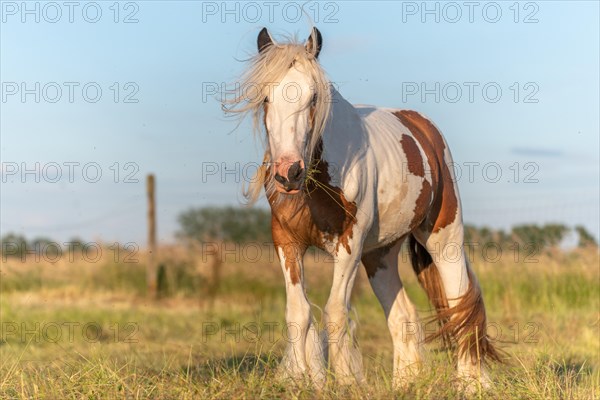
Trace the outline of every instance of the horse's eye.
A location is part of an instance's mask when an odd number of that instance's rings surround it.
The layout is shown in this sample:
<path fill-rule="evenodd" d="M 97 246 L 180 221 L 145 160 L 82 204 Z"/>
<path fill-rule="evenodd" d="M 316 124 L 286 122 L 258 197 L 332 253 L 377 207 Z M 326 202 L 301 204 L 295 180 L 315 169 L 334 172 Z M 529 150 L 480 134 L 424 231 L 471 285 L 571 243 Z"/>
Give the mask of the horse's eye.
<path fill-rule="evenodd" d="M 263 101 L 263 103 L 268 103 L 269 101 L 268 97 L 265 97 Z"/>

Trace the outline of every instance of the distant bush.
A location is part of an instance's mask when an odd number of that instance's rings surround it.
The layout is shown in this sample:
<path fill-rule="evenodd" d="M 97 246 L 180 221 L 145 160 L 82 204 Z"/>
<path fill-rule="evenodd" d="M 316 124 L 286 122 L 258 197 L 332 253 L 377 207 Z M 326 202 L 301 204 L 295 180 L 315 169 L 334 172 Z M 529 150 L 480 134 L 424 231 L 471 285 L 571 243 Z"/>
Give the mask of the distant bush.
<path fill-rule="evenodd" d="M 494 243 L 504 249 L 512 249 L 519 245 L 534 245 L 539 250 L 553 248 L 559 246 L 569 233 L 574 231 L 578 237 L 578 243 L 579 247 L 599 246 L 596 240 L 583 226 L 576 226 L 573 230 L 564 224 L 547 224 L 542 226 L 533 224 L 521 224 L 513 227 L 509 233 L 502 230 L 496 230 L 486 227 L 476 227 L 472 225 L 465 225 L 465 242 L 483 245 L 487 243 Z"/>
<path fill-rule="evenodd" d="M 582 226 L 579 225 L 575 227 L 575 231 L 577 232 L 579 238 L 578 242 L 578 246 L 581 247 L 598 247 L 598 243 L 596 239 Z"/>
<path fill-rule="evenodd" d="M 17 257 L 21 257 L 25 255 L 28 247 L 27 239 L 24 236 L 11 233 L 9 233 L 1 238 L 1 247 L 3 255 L 8 255 Z"/>
<path fill-rule="evenodd" d="M 178 233 L 179 238 L 193 239 L 202 242 L 214 240 L 237 243 L 252 242 L 262 243 L 271 241 L 271 216 L 269 211 L 257 208 L 211 207 L 191 209 L 180 214 L 178 219 L 181 229 Z"/>

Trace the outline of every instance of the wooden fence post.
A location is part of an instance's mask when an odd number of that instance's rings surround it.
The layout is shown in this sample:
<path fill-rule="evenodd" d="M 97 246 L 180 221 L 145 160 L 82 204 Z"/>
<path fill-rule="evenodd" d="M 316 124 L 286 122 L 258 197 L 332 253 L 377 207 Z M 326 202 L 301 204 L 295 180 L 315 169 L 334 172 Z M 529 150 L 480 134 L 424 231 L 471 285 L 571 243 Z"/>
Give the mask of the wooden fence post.
<path fill-rule="evenodd" d="M 147 295 L 152 298 L 157 298 L 157 278 L 156 255 L 156 222 L 155 199 L 155 181 L 153 173 L 147 176 L 147 187 L 148 209 L 148 253 L 146 274 L 147 282 Z"/>

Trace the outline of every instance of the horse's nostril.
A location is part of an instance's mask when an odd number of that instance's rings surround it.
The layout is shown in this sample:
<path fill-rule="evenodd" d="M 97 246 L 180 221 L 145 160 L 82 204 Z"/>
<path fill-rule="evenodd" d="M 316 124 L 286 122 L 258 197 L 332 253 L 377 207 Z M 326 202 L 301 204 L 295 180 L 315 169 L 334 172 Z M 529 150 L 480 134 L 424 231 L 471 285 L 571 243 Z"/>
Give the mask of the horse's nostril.
<path fill-rule="evenodd" d="M 294 178 L 294 180 L 299 180 L 302 175 L 304 171 L 304 169 L 299 169 Z"/>
<path fill-rule="evenodd" d="M 288 171 L 288 177 L 289 181 L 297 181 L 301 176 L 304 170 L 301 166 L 299 161 L 297 161 L 291 166 L 290 167 Z"/>
<path fill-rule="evenodd" d="M 284 184 L 287 182 L 287 179 L 279 174 L 280 173 L 276 173 L 275 176 L 275 180 L 281 184 L 283 185 Z"/>

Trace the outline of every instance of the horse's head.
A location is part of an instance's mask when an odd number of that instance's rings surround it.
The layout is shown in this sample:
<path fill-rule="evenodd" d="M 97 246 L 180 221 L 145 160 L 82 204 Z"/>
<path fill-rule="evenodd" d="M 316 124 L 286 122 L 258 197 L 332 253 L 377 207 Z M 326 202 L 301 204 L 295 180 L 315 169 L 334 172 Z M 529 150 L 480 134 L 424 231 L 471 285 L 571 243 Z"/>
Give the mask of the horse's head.
<path fill-rule="evenodd" d="M 321 33 L 314 27 L 308 39 L 303 44 L 293 39 L 289 42 L 280 44 L 273 41 L 265 27 L 258 35 L 258 53 L 250 59 L 250 65 L 233 91 L 234 97 L 224 100 L 223 107 L 227 113 L 243 117 L 248 114 L 253 115 L 255 132 L 266 132 L 264 164 L 250 184 L 246 196 L 252 202 L 256 200 L 263 185 L 267 188 L 267 196 L 276 191 L 292 195 L 302 191 L 304 182 L 311 176 L 311 165 L 330 112 L 332 91 L 324 72 L 317 60 L 322 44 Z"/>
<path fill-rule="evenodd" d="M 322 45 L 321 33 L 314 27 L 311 34 L 304 45 L 287 45 L 291 51 L 286 57 L 288 64 L 277 82 L 273 82 L 264 99 L 263 112 L 265 129 L 267 133 L 268 153 L 270 157 L 270 174 L 275 179 L 274 186 L 277 191 L 289 194 L 295 194 L 302 190 L 314 151 L 316 136 L 320 134 L 316 129 L 323 129 L 316 125 L 324 122 L 316 119 L 316 112 L 324 113 L 323 107 L 319 110 L 319 95 L 323 96 L 324 88 L 328 91 L 328 83 L 322 80 L 322 73 L 316 61 Z M 258 35 L 258 54 L 268 52 L 276 45 L 265 27 Z M 266 68 L 277 68 L 277 64 L 280 60 L 265 58 Z M 268 61 L 274 61 L 274 66 L 268 65 Z"/>

